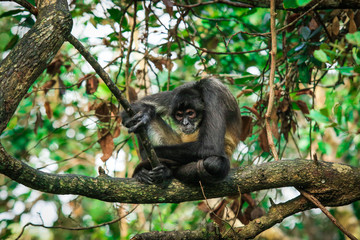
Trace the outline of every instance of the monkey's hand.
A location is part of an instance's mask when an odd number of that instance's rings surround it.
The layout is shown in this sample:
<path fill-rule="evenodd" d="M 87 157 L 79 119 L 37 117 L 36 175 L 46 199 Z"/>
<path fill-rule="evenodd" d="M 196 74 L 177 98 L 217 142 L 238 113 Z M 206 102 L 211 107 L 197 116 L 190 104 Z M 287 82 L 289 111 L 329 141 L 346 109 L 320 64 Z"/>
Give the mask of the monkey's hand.
<path fill-rule="evenodd" d="M 160 184 L 172 178 L 172 171 L 164 165 L 160 165 L 151 170 L 143 169 L 145 168 L 142 169 L 134 175 L 134 178 L 138 181 L 142 183 L 151 185 L 152 184 Z"/>
<path fill-rule="evenodd" d="M 151 121 L 155 115 L 155 110 L 153 107 L 149 106 L 141 106 L 139 111 L 132 117 L 128 117 L 127 114 L 122 114 L 122 122 L 124 126 L 128 128 L 128 132 L 132 133 L 130 132 L 138 133 L 139 129 L 148 125 Z M 138 109 L 134 109 L 135 111 Z"/>

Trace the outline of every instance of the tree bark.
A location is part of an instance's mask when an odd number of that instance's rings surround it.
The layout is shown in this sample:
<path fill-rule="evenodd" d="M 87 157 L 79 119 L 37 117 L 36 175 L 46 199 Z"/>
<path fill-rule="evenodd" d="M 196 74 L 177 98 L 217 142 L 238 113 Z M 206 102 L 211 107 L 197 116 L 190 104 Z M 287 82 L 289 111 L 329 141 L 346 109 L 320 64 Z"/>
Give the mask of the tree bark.
<path fill-rule="evenodd" d="M 54 57 L 65 40 L 65 36 L 70 34 L 72 26 L 72 19 L 68 8 L 67 1 L 63 0 L 43 0 L 38 2 L 38 6 L 39 14 L 34 27 L 30 29 L 18 43 L 5 59 L 1 62 L 0 69 L 0 134 L 6 128 L 7 124 L 14 113 L 21 100 L 27 92 L 30 87 L 45 69 Z"/>
<path fill-rule="evenodd" d="M 233 170 L 225 181 L 209 186 L 204 186 L 205 198 L 200 187 L 196 185 L 185 185 L 174 179 L 168 186 L 147 185 L 141 184 L 130 178 L 112 178 L 106 175 L 96 177 L 68 174 L 52 174 L 39 171 L 12 157 L 0 146 L 0 172 L 17 182 L 34 189 L 44 192 L 56 194 L 75 194 L 110 202 L 135 203 L 175 203 L 198 200 L 239 194 L 239 188 L 242 194 L 260 190 L 292 186 L 305 190 L 312 194 L 326 206 L 338 206 L 348 204 L 360 199 L 360 169 L 343 164 L 320 161 L 318 165 L 309 160 L 286 160 L 245 167 Z"/>

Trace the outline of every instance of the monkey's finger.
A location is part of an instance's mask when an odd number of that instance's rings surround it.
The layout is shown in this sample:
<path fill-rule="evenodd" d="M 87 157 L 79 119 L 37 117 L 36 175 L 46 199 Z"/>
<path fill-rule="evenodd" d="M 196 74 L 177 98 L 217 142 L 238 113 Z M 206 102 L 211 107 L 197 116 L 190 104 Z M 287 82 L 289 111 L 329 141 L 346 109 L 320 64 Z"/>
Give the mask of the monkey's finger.
<path fill-rule="evenodd" d="M 131 127 L 136 124 L 140 121 L 141 121 L 141 120 L 143 113 L 141 112 L 136 113 L 133 117 L 132 117 L 125 120 L 123 120 L 123 125 L 128 128 Z"/>
<path fill-rule="evenodd" d="M 139 121 L 134 125 L 132 127 L 128 128 L 128 132 L 135 132 L 141 127 L 145 126 L 149 123 L 150 119 L 150 117 L 148 115 L 144 115 L 140 117 L 142 118 L 137 120 Z"/>
<path fill-rule="evenodd" d="M 135 177 L 138 182 L 151 185 L 152 183 L 153 185 L 153 181 L 148 172 L 149 171 L 144 172 L 146 171 L 142 171 L 135 176 Z"/>

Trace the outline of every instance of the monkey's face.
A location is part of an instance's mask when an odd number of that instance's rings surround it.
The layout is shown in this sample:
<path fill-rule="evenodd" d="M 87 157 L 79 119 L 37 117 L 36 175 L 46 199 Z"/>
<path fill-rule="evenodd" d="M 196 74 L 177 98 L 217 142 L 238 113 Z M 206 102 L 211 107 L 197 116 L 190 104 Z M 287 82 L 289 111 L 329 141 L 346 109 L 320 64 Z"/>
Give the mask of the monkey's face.
<path fill-rule="evenodd" d="M 202 117 L 202 116 L 201 112 L 197 112 L 196 110 L 190 108 L 188 109 L 175 111 L 174 118 L 178 126 L 183 133 L 187 134 L 191 134 L 195 132 L 198 128 L 200 124 Z"/>

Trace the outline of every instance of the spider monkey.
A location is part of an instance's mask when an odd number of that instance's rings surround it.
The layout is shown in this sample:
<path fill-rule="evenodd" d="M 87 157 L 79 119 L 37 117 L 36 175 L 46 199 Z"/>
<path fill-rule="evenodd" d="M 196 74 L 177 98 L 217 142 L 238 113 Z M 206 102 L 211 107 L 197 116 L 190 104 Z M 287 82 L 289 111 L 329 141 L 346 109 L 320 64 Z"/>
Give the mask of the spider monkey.
<path fill-rule="evenodd" d="M 152 169 L 148 160 L 141 153 L 144 160 L 135 168 L 133 176 L 140 182 L 148 184 L 154 184 L 161 183 L 174 177 L 185 183 L 196 183 L 200 180 L 204 183 L 211 183 L 223 180 L 227 175 L 230 169 L 229 159 L 238 143 L 242 140 L 241 133 L 242 122 L 239 108 L 235 98 L 225 86 L 217 78 L 204 78 L 199 81 L 187 83 L 171 91 L 167 91 L 147 96 L 131 105 L 136 114 L 130 119 L 125 112 L 122 113 L 123 125 L 128 128 L 129 132 L 137 132 L 139 128 L 145 127 L 148 133 L 156 153 L 160 160 L 161 165 Z M 174 131 L 163 119 L 162 116 L 170 116 L 178 128 L 178 132 Z"/>

